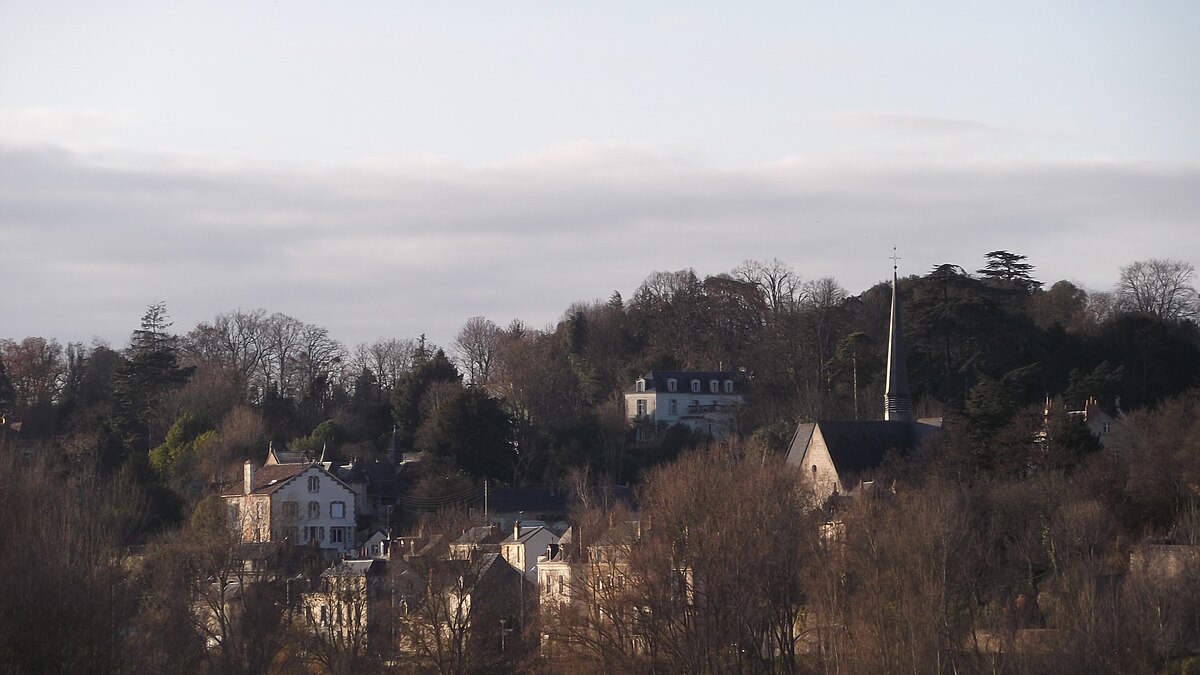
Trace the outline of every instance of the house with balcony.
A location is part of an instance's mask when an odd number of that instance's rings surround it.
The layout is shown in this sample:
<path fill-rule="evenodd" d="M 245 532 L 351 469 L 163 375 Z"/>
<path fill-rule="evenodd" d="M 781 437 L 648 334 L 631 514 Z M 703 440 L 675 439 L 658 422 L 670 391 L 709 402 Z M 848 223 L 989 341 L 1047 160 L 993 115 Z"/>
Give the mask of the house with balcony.
<path fill-rule="evenodd" d="M 684 425 L 694 432 L 708 435 L 718 440 L 736 432 L 736 412 L 743 399 L 744 384 L 739 374 L 731 371 L 652 371 L 639 379 L 624 393 L 626 417 L 635 432 L 638 441 L 652 441 L 658 439 L 667 429 L 677 424 Z"/>

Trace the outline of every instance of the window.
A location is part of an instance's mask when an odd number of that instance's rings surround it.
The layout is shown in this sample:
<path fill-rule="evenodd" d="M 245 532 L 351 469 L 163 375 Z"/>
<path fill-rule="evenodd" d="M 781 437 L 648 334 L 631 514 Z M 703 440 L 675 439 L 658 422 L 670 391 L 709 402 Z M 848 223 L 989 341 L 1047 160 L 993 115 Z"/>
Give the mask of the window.
<path fill-rule="evenodd" d="M 720 391 L 719 386 L 719 381 L 715 379 L 710 380 L 710 393 L 717 393 Z"/>
<path fill-rule="evenodd" d="M 669 411 L 671 415 L 677 415 L 678 401 L 674 399 L 669 401 Z"/>
<path fill-rule="evenodd" d="M 645 385 L 645 379 L 640 379 L 636 381 L 636 386 L 635 388 L 637 392 L 643 392 L 646 390 Z"/>
<path fill-rule="evenodd" d="M 678 387 L 677 384 L 677 380 L 674 378 L 669 378 L 667 381 L 667 387 L 669 392 L 676 392 Z"/>
<path fill-rule="evenodd" d="M 734 390 L 734 384 L 732 380 L 724 380 L 724 392 L 728 394 L 732 394 Z"/>
<path fill-rule="evenodd" d="M 308 519 L 318 519 L 320 516 L 320 503 L 316 501 L 309 501 L 307 509 L 307 513 Z"/>
<path fill-rule="evenodd" d="M 320 481 L 318 476 L 312 476 L 308 478 L 308 491 L 311 493 L 315 493 L 319 492 Z"/>
<path fill-rule="evenodd" d="M 700 380 L 694 378 L 691 382 L 691 390 L 694 394 L 700 392 L 701 384 Z"/>
<path fill-rule="evenodd" d="M 294 526 L 288 526 L 283 529 L 284 538 L 290 542 L 294 544 L 299 543 L 298 536 L 298 529 Z"/>
<path fill-rule="evenodd" d="M 1102 434 L 1106 434 L 1110 433 L 1111 429 L 1111 422 L 1105 421 L 1102 426 Z"/>
<path fill-rule="evenodd" d="M 282 514 L 284 518 L 290 518 L 294 519 L 298 517 L 298 503 L 295 501 L 284 501 L 282 507 Z"/>
<path fill-rule="evenodd" d="M 344 528 L 339 527 L 335 527 L 330 529 L 330 541 L 334 543 L 344 543 Z"/>
<path fill-rule="evenodd" d="M 345 502 L 337 501 L 330 503 L 330 517 L 334 519 L 341 519 L 345 518 Z"/>
<path fill-rule="evenodd" d="M 636 413 L 639 418 L 646 416 L 647 412 L 647 403 L 646 399 L 638 399 L 636 403 Z"/>

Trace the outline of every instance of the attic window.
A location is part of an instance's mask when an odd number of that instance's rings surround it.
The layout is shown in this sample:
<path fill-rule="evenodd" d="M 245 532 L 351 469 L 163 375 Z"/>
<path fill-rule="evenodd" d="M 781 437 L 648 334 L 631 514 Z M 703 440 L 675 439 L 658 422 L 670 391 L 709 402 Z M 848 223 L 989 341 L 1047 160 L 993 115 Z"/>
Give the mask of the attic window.
<path fill-rule="evenodd" d="M 691 382 L 691 390 L 694 394 L 700 392 L 701 382 L 697 379 L 693 379 Z"/>
<path fill-rule="evenodd" d="M 710 393 L 717 393 L 720 391 L 719 386 L 719 381 L 715 379 L 710 380 Z"/>
<path fill-rule="evenodd" d="M 645 392 L 645 379 L 639 379 L 636 383 L 636 392 Z"/>
<path fill-rule="evenodd" d="M 669 392 L 676 392 L 678 387 L 677 384 L 677 380 L 674 378 L 669 378 L 667 381 L 667 388 Z"/>
<path fill-rule="evenodd" d="M 733 393 L 734 385 L 733 380 L 724 380 L 724 392 L 729 394 Z"/>
<path fill-rule="evenodd" d="M 315 493 L 319 492 L 319 488 L 320 484 L 319 477 L 315 476 L 308 477 L 308 491 L 311 493 Z"/>

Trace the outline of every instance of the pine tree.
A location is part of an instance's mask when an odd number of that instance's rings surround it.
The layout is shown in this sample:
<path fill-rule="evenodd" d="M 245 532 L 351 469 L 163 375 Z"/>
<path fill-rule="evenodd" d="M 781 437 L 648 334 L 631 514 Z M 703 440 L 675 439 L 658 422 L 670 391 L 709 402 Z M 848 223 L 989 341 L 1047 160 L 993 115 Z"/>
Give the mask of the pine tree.
<path fill-rule="evenodd" d="M 153 417 L 165 392 L 186 382 L 194 371 L 194 367 L 179 367 L 177 337 L 168 332 L 171 324 L 167 319 L 165 303 L 159 302 L 149 306 L 141 321 L 140 328 L 133 332 L 125 358 L 115 375 L 116 429 L 125 442 L 126 450 L 145 452 L 154 444 L 151 429 Z"/>

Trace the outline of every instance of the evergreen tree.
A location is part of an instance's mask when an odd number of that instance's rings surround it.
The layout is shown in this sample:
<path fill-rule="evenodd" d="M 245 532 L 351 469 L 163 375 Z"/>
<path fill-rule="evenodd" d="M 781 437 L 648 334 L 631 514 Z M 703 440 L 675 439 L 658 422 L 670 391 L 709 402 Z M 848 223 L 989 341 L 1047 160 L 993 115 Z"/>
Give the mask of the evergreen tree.
<path fill-rule="evenodd" d="M 987 281 L 1000 282 L 1000 285 L 1013 287 L 1028 292 L 1041 288 L 1042 282 L 1034 280 L 1031 275 L 1034 268 L 1032 264 L 1025 262 L 1027 256 L 1016 254 L 1003 250 L 996 250 L 986 254 L 987 262 L 985 267 L 976 271 Z"/>
<path fill-rule="evenodd" d="M 186 382 L 195 367 L 179 367 L 177 337 L 167 332 L 171 325 L 167 318 L 165 303 L 159 302 L 149 306 L 138 330 L 134 331 L 124 360 L 115 373 L 115 421 L 117 430 L 125 443 L 126 450 L 138 454 L 146 453 L 156 440 L 153 428 L 161 397 L 165 392 Z"/>
<path fill-rule="evenodd" d="M 416 430 L 420 427 L 423 420 L 421 403 L 430 386 L 436 382 L 461 382 L 462 376 L 441 348 L 437 350 L 430 357 L 422 335 L 417 351 L 414 368 L 400 377 L 393 393 L 393 411 L 400 447 L 411 448 Z"/>

